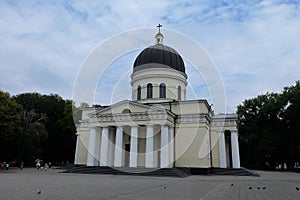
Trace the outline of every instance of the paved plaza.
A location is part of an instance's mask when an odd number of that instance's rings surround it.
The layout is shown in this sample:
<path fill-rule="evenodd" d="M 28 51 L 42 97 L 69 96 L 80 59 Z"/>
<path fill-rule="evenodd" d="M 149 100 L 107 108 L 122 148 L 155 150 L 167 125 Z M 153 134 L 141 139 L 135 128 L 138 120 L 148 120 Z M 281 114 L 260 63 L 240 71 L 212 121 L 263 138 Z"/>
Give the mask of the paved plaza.
<path fill-rule="evenodd" d="M 283 200 L 292 199 L 300 199 L 300 192 L 295 188 L 300 186 L 300 173 L 284 172 L 268 172 L 256 171 L 261 177 L 237 176 L 192 176 L 185 178 L 152 177 L 136 176 L 112 175 L 71 174 L 62 173 L 58 170 L 51 169 L 46 171 L 41 171 L 31 168 L 25 168 L 24 170 L 12 169 L 5 171 L 0 171 L 0 200 L 12 200 L 57 199 L 61 200 L 64 199 L 97 200 L 108 199 L 112 200 L 119 199 L 137 200 L 144 199 L 181 199 L 201 199 L 205 200 L 210 199 L 273 199 Z"/>

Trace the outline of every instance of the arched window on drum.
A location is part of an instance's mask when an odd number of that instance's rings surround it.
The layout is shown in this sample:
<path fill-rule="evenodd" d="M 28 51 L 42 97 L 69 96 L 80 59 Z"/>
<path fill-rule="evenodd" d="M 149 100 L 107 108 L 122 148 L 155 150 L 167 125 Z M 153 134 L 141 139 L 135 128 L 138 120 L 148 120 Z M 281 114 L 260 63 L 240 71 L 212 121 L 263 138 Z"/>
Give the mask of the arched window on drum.
<path fill-rule="evenodd" d="M 180 101 L 181 99 L 181 86 L 179 85 L 177 89 L 177 96 L 178 98 L 176 99 Z"/>
<path fill-rule="evenodd" d="M 138 85 L 137 90 L 137 100 L 141 100 L 141 87 L 142 86 Z"/>
<path fill-rule="evenodd" d="M 163 83 L 161 83 L 159 87 L 160 95 L 159 97 L 162 98 L 166 98 L 166 85 Z"/>
<path fill-rule="evenodd" d="M 153 96 L 153 85 L 150 83 L 148 83 L 147 86 L 147 98 L 152 98 Z"/>

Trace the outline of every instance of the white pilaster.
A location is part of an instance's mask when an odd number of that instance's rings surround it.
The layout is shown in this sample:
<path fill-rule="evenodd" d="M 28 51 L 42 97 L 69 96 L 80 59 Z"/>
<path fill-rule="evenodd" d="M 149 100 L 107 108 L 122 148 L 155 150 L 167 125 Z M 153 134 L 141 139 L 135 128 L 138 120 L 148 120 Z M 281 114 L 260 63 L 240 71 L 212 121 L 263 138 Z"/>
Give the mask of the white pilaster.
<path fill-rule="evenodd" d="M 220 168 L 227 168 L 226 150 L 225 141 L 225 136 L 224 132 L 220 132 L 219 135 L 219 150 L 220 164 Z"/>
<path fill-rule="evenodd" d="M 92 127 L 90 128 L 89 141 L 88 151 L 87 162 L 87 166 L 96 166 L 100 163 L 98 163 L 99 153 L 99 149 L 100 137 L 98 133 L 97 135 L 97 129 L 96 127 Z"/>
<path fill-rule="evenodd" d="M 170 155 L 169 138 L 169 127 L 166 125 L 162 125 L 161 128 L 161 160 L 160 162 L 161 166 L 159 167 L 164 168 L 168 168 L 170 164 Z"/>
<path fill-rule="evenodd" d="M 117 167 L 121 167 L 122 165 L 122 154 L 123 138 L 123 127 L 117 127 L 116 133 L 115 148 L 115 153 L 114 166 Z"/>
<path fill-rule="evenodd" d="M 80 135 L 77 131 L 76 136 L 77 136 L 76 139 L 76 146 L 75 153 L 74 164 L 78 164 L 78 159 L 79 147 L 80 139 Z"/>
<path fill-rule="evenodd" d="M 102 130 L 101 144 L 100 157 L 100 166 L 108 166 L 108 147 L 109 139 L 108 137 L 109 131 L 108 127 L 103 127 Z"/>
<path fill-rule="evenodd" d="M 231 139 L 232 155 L 232 162 L 233 168 L 240 168 L 240 160 L 239 151 L 238 136 L 237 131 L 231 131 Z"/>
<path fill-rule="evenodd" d="M 138 127 L 136 126 L 132 126 L 131 129 L 130 150 L 130 165 L 128 166 L 133 167 L 137 167 L 137 152 L 138 154 L 137 150 L 138 146 L 137 147 L 138 143 Z"/>

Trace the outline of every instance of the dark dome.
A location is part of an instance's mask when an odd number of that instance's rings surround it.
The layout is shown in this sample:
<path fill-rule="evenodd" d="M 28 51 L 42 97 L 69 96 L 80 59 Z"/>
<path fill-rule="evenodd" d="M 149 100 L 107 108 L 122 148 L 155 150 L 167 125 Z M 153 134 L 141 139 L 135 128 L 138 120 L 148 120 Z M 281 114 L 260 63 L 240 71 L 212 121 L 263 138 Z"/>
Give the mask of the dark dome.
<path fill-rule="evenodd" d="M 141 65 L 155 63 L 165 65 L 181 72 L 185 73 L 185 68 L 184 63 L 182 58 L 178 53 L 177 51 L 170 47 L 166 45 L 161 44 L 158 44 L 154 45 L 144 49 L 137 57 L 134 63 L 133 69 L 134 67 L 134 72 L 140 70 L 140 69 L 144 69 L 146 68 L 141 66 Z"/>

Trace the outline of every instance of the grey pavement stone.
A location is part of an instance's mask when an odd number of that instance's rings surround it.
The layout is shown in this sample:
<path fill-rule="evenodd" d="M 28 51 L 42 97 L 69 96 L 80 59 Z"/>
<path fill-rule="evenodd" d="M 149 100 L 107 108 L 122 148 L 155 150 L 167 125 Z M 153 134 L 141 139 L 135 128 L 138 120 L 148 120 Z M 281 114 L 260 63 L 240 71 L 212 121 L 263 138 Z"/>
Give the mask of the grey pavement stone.
<path fill-rule="evenodd" d="M 199 199 L 203 200 L 216 199 L 260 199 L 294 199 L 300 199 L 300 191 L 296 191 L 296 187 L 300 187 L 300 174 L 289 172 L 272 172 L 256 171 L 261 177 L 231 176 L 192 176 L 185 178 L 148 177 L 138 176 L 106 175 L 71 174 L 59 173 L 59 170 L 53 170 L 41 171 L 31 168 L 25 168 L 24 170 L 12 169 L 8 171 L 0 171 L 0 200 L 6 200 L 59 199 L 79 199 L 89 200 L 100 199 L 98 200 L 107 199 L 113 200 L 120 199 L 146 199 L 181 199 Z"/>

